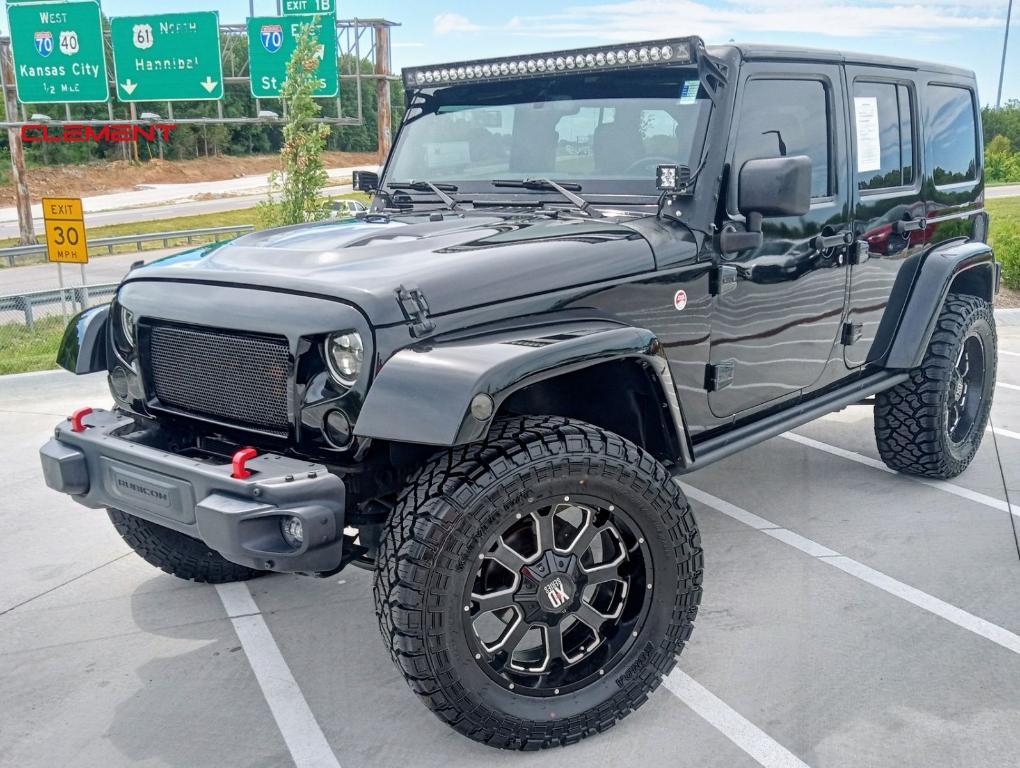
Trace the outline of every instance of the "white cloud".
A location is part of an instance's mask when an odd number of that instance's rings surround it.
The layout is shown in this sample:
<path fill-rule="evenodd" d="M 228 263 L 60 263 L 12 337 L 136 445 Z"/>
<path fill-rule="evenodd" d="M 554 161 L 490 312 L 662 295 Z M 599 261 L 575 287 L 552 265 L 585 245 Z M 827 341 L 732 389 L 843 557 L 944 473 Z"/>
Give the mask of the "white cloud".
<path fill-rule="evenodd" d="M 465 17 L 459 14 L 451 12 L 443 12 L 434 17 L 433 22 L 433 28 L 435 33 L 439 35 L 458 32 L 475 32 L 481 29 L 480 25 L 475 24 Z"/>
<path fill-rule="evenodd" d="M 422 42 L 394 42 L 390 44 L 394 48 L 420 48 L 425 47 L 426 43 Z"/>
<path fill-rule="evenodd" d="M 510 34 L 552 38 L 599 38 L 609 40 L 628 40 L 697 34 L 714 41 L 744 38 L 752 40 L 762 33 L 790 33 L 831 37 L 900 37 L 905 34 L 924 35 L 981 29 L 1000 29 L 1006 20 L 1002 3 L 989 0 L 927 0 L 923 3 L 903 0 L 729 0 L 715 7 L 695 0 L 625 0 L 620 2 L 573 6 L 558 14 L 514 17 L 506 26 Z"/>

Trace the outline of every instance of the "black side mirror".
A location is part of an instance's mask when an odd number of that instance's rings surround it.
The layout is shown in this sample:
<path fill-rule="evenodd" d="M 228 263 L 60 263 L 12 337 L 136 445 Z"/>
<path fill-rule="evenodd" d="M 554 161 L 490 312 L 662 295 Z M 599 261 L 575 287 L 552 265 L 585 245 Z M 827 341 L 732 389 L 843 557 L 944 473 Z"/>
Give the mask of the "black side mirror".
<path fill-rule="evenodd" d="M 352 185 L 354 190 L 365 192 L 373 192 L 377 190 L 379 186 L 379 173 L 368 171 L 354 171 L 352 177 Z"/>
<path fill-rule="evenodd" d="M 775 158 L 748 160 L 741 169 L 739 176 L 738 209 L 747 219 L 747 227 L 745 232 L 726 230 L 721 234 L 721 249 L 726 252 L 734 252 L 758 248 L 763 244 L 762 222 L 765 217 L 801 216 L 809 212 L 811 203 L 812 161 L 807 155 Z"/>

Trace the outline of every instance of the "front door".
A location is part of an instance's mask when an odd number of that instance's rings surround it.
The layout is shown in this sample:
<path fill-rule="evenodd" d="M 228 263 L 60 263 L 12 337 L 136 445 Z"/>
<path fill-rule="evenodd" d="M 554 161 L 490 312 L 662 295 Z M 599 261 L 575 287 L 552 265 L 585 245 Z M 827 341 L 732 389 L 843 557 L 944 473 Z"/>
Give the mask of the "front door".
<path fill-rule="evenodd" d="M 917 136 L 917 92 L 915 82 L 907 78 L 888 78 L 888 71 L 861 66 L 848 67 L 847 76 L 850 99 L 852 163 L 856 201 L 854 226 L 856 239 L 862 246 L 852 267 L 847 336 L 844 356 L 847 367 L 857 367 L 885 351 L 873 349 L 897 277 L 905 266 L 918 260 L 927 240 L 927 229 L 920 171 L 920 142 Z"/>
<path fill-rule="evenodd" d="M 850 227 L 845 141 L 844 92 L 839 65 L 774 63 L 748 67 L 739 91 L 730 147 L 730 180 L 727 191 L 727 226 L 744 221 L 737 211 L 740 168 L 750 159 L 807 155 L 813 163 L 812 206 L 805 216 L 765 219 L 763 246 L 756 250 L 718 256 L 720 267 L 737 278 L 722 290 L 713 311 L 709 402 L 714 416 L 727 417 L 794 395 L 818 381 L 839 345 L 845 305 L 847 248 L 835 245 Z"/>

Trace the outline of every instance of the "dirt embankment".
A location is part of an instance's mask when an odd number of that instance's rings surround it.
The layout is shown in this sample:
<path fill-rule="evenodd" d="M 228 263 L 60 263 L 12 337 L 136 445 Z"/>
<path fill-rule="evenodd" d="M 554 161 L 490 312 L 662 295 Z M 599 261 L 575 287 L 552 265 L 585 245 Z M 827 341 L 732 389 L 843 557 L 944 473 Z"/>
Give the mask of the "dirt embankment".
<path fill-rule="evenodd" d="M 106 161 L 87 164 L 30 168 L 28 172 L 28 184 L 32 201 L 37 202 L 42 196 L 57 196 L 80 197 L 130 190 L 141 184 L 187 183 L 222 180 L 270 172 L 279 168 L 280 162 L 279 154 L 237 157 L 225 156 L 192 159 L 180 161 L 158 160 L 136 163 L 125 161 Z M 378 156 L 374 153 L 327 152 L 324 157 L 327 169 L 378 163 Z M 0 206 L 14 206 L 14 193 L 12 183 L 0 186 Z"/>

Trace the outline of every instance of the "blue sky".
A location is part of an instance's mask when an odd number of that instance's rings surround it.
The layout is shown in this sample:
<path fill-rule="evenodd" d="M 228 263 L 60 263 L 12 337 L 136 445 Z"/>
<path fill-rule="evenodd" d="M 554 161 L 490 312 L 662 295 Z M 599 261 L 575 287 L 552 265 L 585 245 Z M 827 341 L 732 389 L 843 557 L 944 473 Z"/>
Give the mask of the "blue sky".
<path fill-rule="evenodd" d="M 338 1 L 341 17 L 383 17 L 403 23 L 393 33 L 395 67 L 633 40 L 699 33 L 709 44 L 733 40 L 839 48 L 954 63 L 977 71 L 983 103 L 995 102 L 1007 0 L 623 0 L 582 3 L 571 0 L 516 0 L 498 3 L 469 0 L 412 1 L 408 0 Z M 146 7 L 158 11 L 217 9 L 223 22 L 241 22 L 248 13 L 248 0 L 161 0 Z M 1003 99 L 1020 98 L 1020 0 L 1015 1 Z M 101 0 L 105 12 L 111 16 L 142 13 L 137 0 Z M 273 14 L 276 0 L 255 0 L 256 14 Z"/>

